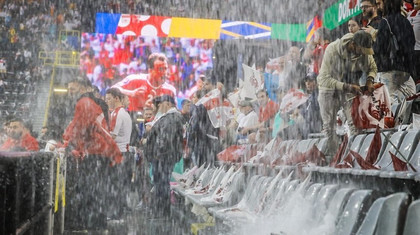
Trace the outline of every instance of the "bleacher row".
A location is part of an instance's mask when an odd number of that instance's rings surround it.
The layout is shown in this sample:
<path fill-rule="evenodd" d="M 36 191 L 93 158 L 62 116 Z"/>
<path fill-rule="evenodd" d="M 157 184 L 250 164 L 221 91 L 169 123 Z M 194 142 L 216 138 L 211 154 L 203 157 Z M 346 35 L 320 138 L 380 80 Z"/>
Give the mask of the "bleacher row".
<path fill-rule="evenodd" d="M 183 183 L 173 188 L 183 201 L 174 210 L 184 224 L 191 224 L 191 231 L 195 234 L 405 234 L 417 234 L 420 228 L 420 200 L 411 202 L 414 198 L 405 192 L 389 194 L 370 189 L 360 189 L 346 185 L 317 183 L 312 182 L 311 174 L 304 179 L 294 179 L 294 171 L 287 174 L 282 170 L 274 176 L 253 175 L 247 180 L 242 168 L 234 165 L 227 169 L 226 165 L 213 169 L 196 169 L 194 173 L 198 178 L 196 182 L 189 187 Z M 244 180 L 248 182 L 244 185 Z"/>
<path fill-rule="evenodd" d="M 176 177 L 178 185 L 172 188 L 183 202 L 175 210 L 182 214 L 182 218 L 192 225 L 192 231 L 210 231 L 214 233 L 253 234 L 242 229 L 257 229 L 262 226 L 266 228 L 267 220 L 281 216 L 288 216 L 287 212 L 297 203 L 293 197 L 303 198 L 305 205 L 317 205 L 309 212 L 317 218 L 323 215 L 322 210 L 332 214 L 328 216 L 329 221 L 304 222 L 314 227 L 329 223 L 333 231 L 329 234 L 354 234 L 359 230 L 359 234 L 401 234 L 405 225 L 404 234 L 417 234 L 411 231 L 420 231 L 420 201 L 412 202 L 407 216 L 407 211 L 410 201 L 419 197 L 420 174 L 409 167 L 407 171 L 394 171 L 390 151 L 402 160 L 406 159 L 416 171 L 420 171 L 420 131 L 412 129 L 403 130 L 393 129 L 381 130 L 381 146 L 377 160 L 374 164 L 379 170 L 362 170 L 357 161 L 353 159 L 353 167 L 344 169 L 317 165 L 313 162 L 301 162 L 301 156 L 317 147 L 320 152 L 324 152 L 326 145 L 326 138 L 315 138 L 303 140 L 292 140 L 280 141 L 276 138 L 266 145 L 248 145 L 240 152 L 241 156 L 235 163 L 225 161 L 217 168 L 194 168 Z M 376 133 L 372 131 L 351 137 L 340 163 L 350 150 L 358 152 L 364 159 Z M 289 225 L 280 223 L 279 227 L 273 224 L 267 234 L 282 232 Z M 416 218 L 411 218 L 409 214 L 415 214 Z M 393 218 L 390 226 L 389 218 Z M 331 155 L 325 157 L 331 160 Z M 416 230 L 412 230 L 414 225 Z"/>
<path fill-rule="evenodd" d="M 24 117 L 29 120 L 31 119 L 31 110 L 34 104 L 33 101 L 37 97 L 36 88 L 36 82 L 32 80 L 28 80 L 23 78 L 16 78 L 20 75 L 10 75 L 3 83 L 0 89 L 0 119 L 7 117 L 8 115 L 12 115 Z"/>

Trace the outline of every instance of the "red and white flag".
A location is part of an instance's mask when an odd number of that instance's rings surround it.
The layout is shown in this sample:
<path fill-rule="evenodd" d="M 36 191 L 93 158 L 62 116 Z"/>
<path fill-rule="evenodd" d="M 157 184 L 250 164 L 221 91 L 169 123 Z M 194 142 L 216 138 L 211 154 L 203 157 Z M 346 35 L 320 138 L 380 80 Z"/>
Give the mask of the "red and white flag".
<path fill-rule="evenodd" d="M 222 96 L 219 89 L 214 89 L 208 93 L 197 102 L 196 106 L 203 104 L 207 111 L 210 120 L 214 128 L 218 128 L 226 126 L 228 120 L 234 117 L 233 110 L 230 102 L 226 100 L 222 100 Z"/>
<path fill-rule="evenodd" d="M 244 64 L 242 64 L 244 72 L 244 80 L 242 86 L 240 90 L 240 95 L 241 99 L 249 98 L 253 100 L 257 98 L 256 96 L 256 92 L 261 89 L 263 88 L 263 76 L 261 72 L 255 69 Z"/>
<path fill-rule="evenodd" d="M 308 97 L 302 90 L 300 90 L 292 88 L 288 92 L 282 99 L 282 101 L 280 105 L 280 111 L 283 113 L 287 113 L 297 108 L 301 105 L 305 103 L 307 101 Z"/>

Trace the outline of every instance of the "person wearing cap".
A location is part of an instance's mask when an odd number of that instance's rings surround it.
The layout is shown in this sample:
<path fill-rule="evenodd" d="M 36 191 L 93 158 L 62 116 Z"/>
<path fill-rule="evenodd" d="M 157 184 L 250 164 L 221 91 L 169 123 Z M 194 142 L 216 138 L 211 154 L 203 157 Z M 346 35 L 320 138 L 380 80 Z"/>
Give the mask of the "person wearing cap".
<path fill-rule="evenodd" d="M 321 115 L 323 124 L 323 130 L 326 134 L 328 139 L 327 154 L 334 155 L 338 147 L 338 138 L 335 134 L 334 130 L 336 121 L 336 113 L 342 105 L 345 111 L 352 136 L 358 132 L 354 126 L 350 114 L 352 99 L 356 96 L 361 93 L 361 89 L 359 85 L 359 81 L 362 76 L 367 77 L 365 84 L 370 92 L 373 92 L 373 83 L 377 73 L 377 68 L 373 57 L 372 40 L 371 35 L 363 31 L 359 31 L 354 34 L 349 33 L 329 44 L 325 52 L 323 61 L 321 66 L 320 73 L 317 78 L 319 93 L 318 101 L 320 106 Z"/>
<path fill-rule="evenodd" d="M 244 99 L 246 100 L 241 100 L 238 104 L 240 111 L 243 115 L 243 117 L 238 120 L 237 134 L 238 140 L 241 139 L 246 139 L 248 134 L 250 133 L 250 128 L 251 128 L 258 125 L 259 123 L 258 118 L 258 114 L 254 111 L 252 102 L 249 100 Z"/>
<path fill-rule="evenodd" d="M 173 97 L 168 95 L 164 95 L 154 98 L 153 103 L 161 115 L 156 117 L 147 138 L 144 154 L 148 161 L 152 163 L 153 171 L 153 180 L 155 189 L 152 196 L 152 208 L 156 208 L 156 212 L 155 216 L 160 217 L 170 217 L 170 180 L 172 171 L 176 162 L 180 160 L 183 155 L 183 118 L 181 114 L 175 107 L 175 101 Z"/>
<path fill-rule="evenodd" d="M 312 72 L 305 75 L 305 93 L 309 95 L 309 96 L 304 106 L 301 110 L 302 115 L 305 120 L 303 127 L 303 138 L 307 138 L 309 133 L 317 133 L 321 132 L 322 128 L 322 123 L 319 104 L 318 99 L 319 92 L 316 80 L 318 74 Z"/>
<path fill-rule="evenodd" d="M 412 56 L 414 52 L 414 46 L 416 42 L 413 29 L 410 23 L 401 13 L 401 1 L 393 0 L 384 1 L 383 12 L 384 18 L 380 21 L 376 37 L 376 41 L 373 47 L 375 54 L 375 59 L 378 69 L 378 79 L 387 86 L 391 99 L 391 104 L 397 102 L 401 102 L 404 97 L 408 97 L 414 95 L 416 91 L 414 81 L 410 74 L 412 74 Z M 392 34 L 395 36 L 397 49 L 394 47 Z M 419 58 L 414 59 L 419 60 Z"/>

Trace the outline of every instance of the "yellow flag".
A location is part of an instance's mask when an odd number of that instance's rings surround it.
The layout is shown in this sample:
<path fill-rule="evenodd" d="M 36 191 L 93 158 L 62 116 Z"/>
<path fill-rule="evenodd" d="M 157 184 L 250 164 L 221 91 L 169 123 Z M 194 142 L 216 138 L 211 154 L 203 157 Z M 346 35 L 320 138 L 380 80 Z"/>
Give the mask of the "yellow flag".
<path fill-rule="evenodd" d="M 207 19 L 203 19 L 181 18 L 173 17 L 168 37 L 184 37 L 189 38 L 212 39 L 219 39 L 220 35 L 222 21 L 220 20 Z"/>

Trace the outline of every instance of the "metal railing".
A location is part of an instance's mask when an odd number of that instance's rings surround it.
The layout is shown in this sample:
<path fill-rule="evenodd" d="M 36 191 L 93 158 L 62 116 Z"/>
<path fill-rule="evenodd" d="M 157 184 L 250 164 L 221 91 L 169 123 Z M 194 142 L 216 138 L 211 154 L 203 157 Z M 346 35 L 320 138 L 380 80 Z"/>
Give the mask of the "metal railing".
<path fill-rule="evenodd" d="M 52 153 L 34 152 L 0 152 L 0 234 L 52 234 L 53 222 L 53 196 L 54 156 Z"/>

